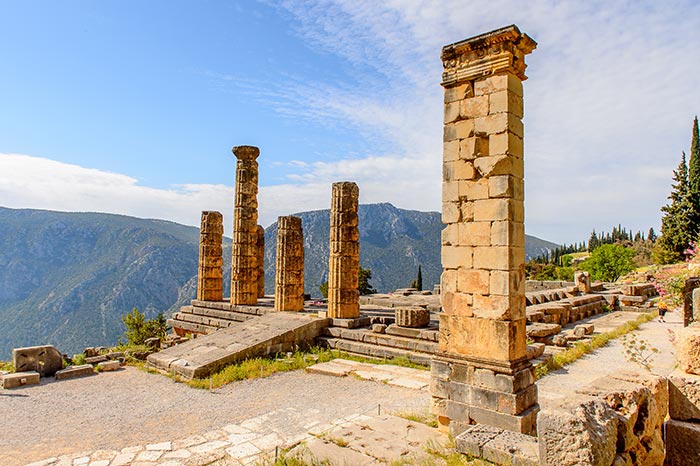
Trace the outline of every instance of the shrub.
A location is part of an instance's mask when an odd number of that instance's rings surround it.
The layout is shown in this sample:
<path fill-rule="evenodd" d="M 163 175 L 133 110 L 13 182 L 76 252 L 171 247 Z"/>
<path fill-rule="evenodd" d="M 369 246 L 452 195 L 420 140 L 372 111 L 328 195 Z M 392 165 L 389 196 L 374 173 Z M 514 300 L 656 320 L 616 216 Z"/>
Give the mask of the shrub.
<path fill-rule="evenodd" d="M 125 335 L 129 345 L 143 345 L 147 339 L 156 337 L 163 338 L 167 330 L 166 320 L 163 314 L 159 313 L 155 319 L 146 320 L 145 315 L 135 307 L 131 313 L 124 315 L 122 319 L 126 327 L 126 331 Z"/>

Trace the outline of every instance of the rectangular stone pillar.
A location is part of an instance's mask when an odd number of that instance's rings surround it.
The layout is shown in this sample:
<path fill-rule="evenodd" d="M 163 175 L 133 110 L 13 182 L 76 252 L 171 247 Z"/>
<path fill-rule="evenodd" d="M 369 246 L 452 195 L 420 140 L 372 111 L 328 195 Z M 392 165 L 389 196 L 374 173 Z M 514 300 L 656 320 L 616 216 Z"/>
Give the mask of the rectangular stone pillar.
<path fill-rule="evenodd" d="M 301 218 L 292 216 L 280 216 L 278 222 L 276 260 L 275 299 L 274 306 L 276 311 L 302 311 L 304 304 L 304 255 L 302 222 Z"/>
<path fill-rule="evenodd" d="M 257 240 L 256 244 L 257 252 L 257 269 L 258 273 L 257 290 L 258 290 L 257 297 L 262 299 L 265 295 L 265 282 L 264 269 L 265 247 L 265 230 L 261 225 L 257 225 Z"/>
<path fill-rule="evenodd" d="M 327 318 L 356 318 L 360 316 L 359 303 L 359 228 L 358 211 L 359 189 L 354 182 L 339 182 L 332 185 L 332 195 L 330 219 L 330 246 L 328 288 L 328 309 Z"/>
<path fill-rule="evenodd" d="M 524 240 L 523 96 L 521 81 L 525 79 L 525 57 L 537 44 L 514 26 L 510 26 L 444 47 L 442 51 L 444 99 L 443 208 L 442 257 L 440 335 L 438 356 L 433 359 L 431 393 L 440 423 L 457 435 L 470 424 L 479 423 L 534 435 L 538 405 L 533 369 L 526 358 Z"/>
<path fill-rule="evenodd" d="M 258 212 L 257 207 L 258 179 L 258 164 L 256 160 L 260 152 L 257 147 L 249 146 L 235 146 L 232 151 L 237 158 L 234 209 L 234 222 L 232 248 L 231 293 L 230 302 L 234 305 L 253 305 L 257 304 L 258 288 L 257 229 Z"/>
<path fill-rule="evenodd" d="M 198 271 L 197 300 L 206 301 L 223 301 L 223 267 L 222 247 L 223 225 L 223 217 L 221 213 L 214 211 L 203 211 L 201 218 Z"/>

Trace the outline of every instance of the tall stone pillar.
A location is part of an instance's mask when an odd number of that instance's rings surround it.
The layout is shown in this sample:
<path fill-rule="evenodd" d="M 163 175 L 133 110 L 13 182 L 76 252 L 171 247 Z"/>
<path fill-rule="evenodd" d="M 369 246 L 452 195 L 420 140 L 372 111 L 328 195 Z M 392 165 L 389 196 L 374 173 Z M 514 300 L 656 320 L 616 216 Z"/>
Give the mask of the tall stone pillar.
<path fill-rule="evenodd" d="M 265 283 L 264 268 L 265 246 L 265 230 L 261 225 L 257 225 L 257 239 L 256 243 L 257 255 L 257 269 L 258 273 L 257 286 L 257 297 L 262 299 L 265 295 Z"/>
<path fill-rule="evenodd" d="M 234 210 L 234 218 L 232 251 L 231 296 L 230 302 L 234 305 L 253 305 L 257 303 L 258 290 L 257 231 L 257 222 L 258 164 L 256 160 L 260 152 L 257 147 L 249 146 L 235 146 L 232 151 L 237 158 Z"/>
<path fill-rule="evenodd" d="M 278 222 L 276 260 L 275 301 L 275 311 L 302 311 L 304 304 L 304 254 L 302 224 L 301 218 L 292 216 L 280 216 Z"/>
<path fill-rule="evenodd" d="M 222 247 L 223 225 L 223 217 L 221 213 L 214 211 L 203 211 L 201 218 L 198 271 L 197 299 L 203 301 L 223 301 L 223 268 Z"/>
<path fill-rule="evenodd" d="M 455 436 L 473 422 L 534 435 L 538 403 L 533 369 L 526 357 L 524 241 L 523 95 L 522 80 L 526 79 L 524 58 L 537 44 L 514 25 L 443 47 L 444 129 L 442 219 L 446 226 L 442 233 L 442 257 L 440 335 L 438 356 L 433 359 L 431 391 L 434 409 L 442 426 L 448 426 Z"/>
<path fill-rule="evenodd" d="M 356 318 L 360 316 L 359 303 L 359 247 L 358 210 L 359 188 L 354 182 L 339 182 L 332 185 L 332 195 L 330 219 L 330 247 L 328 289 L 328 309 L 327 318 Z"/>

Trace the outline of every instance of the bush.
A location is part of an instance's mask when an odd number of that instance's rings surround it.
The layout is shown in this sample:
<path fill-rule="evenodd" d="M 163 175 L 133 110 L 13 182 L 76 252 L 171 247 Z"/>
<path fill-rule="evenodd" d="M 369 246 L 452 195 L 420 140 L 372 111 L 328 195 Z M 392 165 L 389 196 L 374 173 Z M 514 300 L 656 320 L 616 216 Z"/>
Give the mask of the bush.
<path fill-rule="evenodd" d="M 145 315 L 135 307 L 131 313 L 124 315 L 122 319 L 127 329 L 125 335 L 129 345 L 143 345 L 147 339 L 157 337 L 162 338 L 166 335 L 167 327 L 166 320 L 163 314 L 159 313 L 155 319 L 146 320 Z"/>
<path fill-rule="evenodd" d="M 581 268 L 590 272 L 593 279 L 609 282 L 614 282 L 621 276 L 634 270 L 635 266 L 633 259 L 635 252 L 629 248 L 616 244 L 604 244 L 596 248 L 591 254 L 589 258 L 580 264 Z"/>

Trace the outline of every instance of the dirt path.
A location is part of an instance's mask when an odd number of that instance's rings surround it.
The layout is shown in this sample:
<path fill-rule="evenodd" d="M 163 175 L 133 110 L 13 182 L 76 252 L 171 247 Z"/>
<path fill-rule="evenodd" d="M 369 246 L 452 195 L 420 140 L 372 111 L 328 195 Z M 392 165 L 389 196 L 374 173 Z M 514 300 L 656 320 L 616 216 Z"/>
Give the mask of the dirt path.
<path fill-rule="evenodd" d="M 290 425 L 325 423 L 341 417 L 364 412 L 375 412 L 379 403 L 386 410 L 429 406 L 429 392 L 395 387 L 375 382 L 310 374 L 300 371 L 278 374 L 267 378 L 235 383 L 213 391 L 197 390 L 158 375 L 148 374 L 130 367 L 121 371 L 101 374 L 87 378 L 56 382 L 52 378 L 38 386 L 4 392 L 0 397 L 3 431 L 0 437 L 0 465 L 11 466 L 69 453 L 102 449 L 119 449 L 130 446 L 161 442 L 201 433 L 280 409 L 296 419 L 288 419 Z M 285 419 L 277 419 L 278 424 L 285 425 Z"/>

